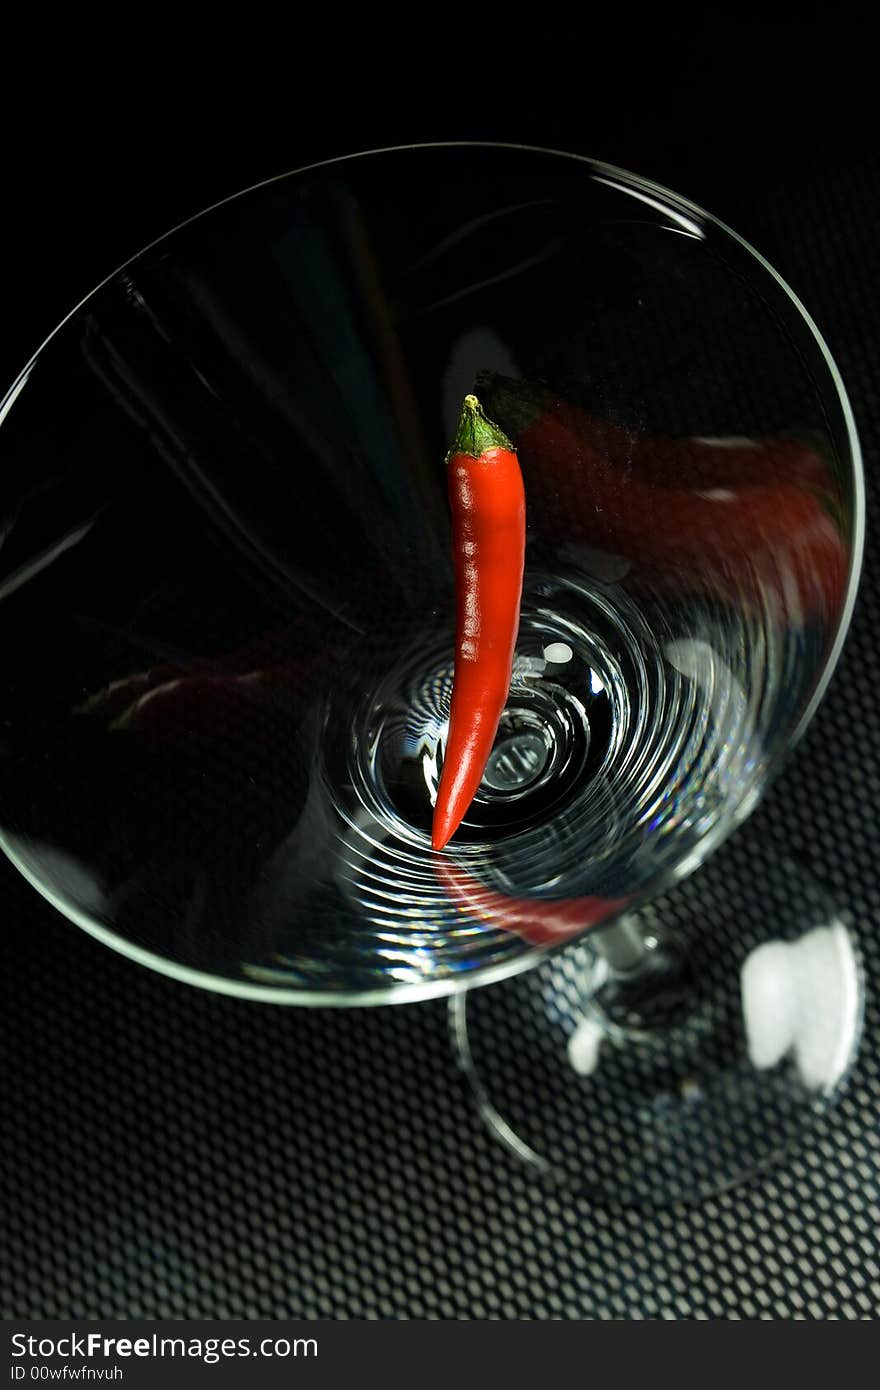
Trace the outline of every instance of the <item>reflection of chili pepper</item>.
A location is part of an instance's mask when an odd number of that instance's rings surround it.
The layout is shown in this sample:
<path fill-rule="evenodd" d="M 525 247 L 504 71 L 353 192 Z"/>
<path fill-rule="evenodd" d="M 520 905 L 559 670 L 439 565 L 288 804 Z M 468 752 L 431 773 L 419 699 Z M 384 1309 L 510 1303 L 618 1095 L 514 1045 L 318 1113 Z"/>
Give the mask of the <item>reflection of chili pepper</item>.
<path fill-rule="evenodd" d="M 525 544 L 525 504 L 523 484 L 516 453 L 506 436 L 485 416 L 475 396 L 467 396 L 448 463 L 448 482 L 452 516 L 452 542 L 456 584 L 457 624 L 455 662 L 449 731 L 433 820 L 432 845 L 442 850 L 458 827 L 480 783 L 509 690 L 512 663 L 518 627 Z"/>
<path fill-rule="evenodd" d="M 627 908 L 628 900 L 591 896 L 553 901 L 548 900 L 511 898 L 487 888 L 457 864 L 443 858 L 435 861 L 434 870 L 439 882 L 453 903 L 470 918 L 483 923 L 488 927 L 512 931 L 533 946 L 547 946 L 573 938 L 588 929 L 609 921 Z"/>
<path fill-rule="evenodd" d="M 713 438 L 690 437 L 670 438 L 651 436 L 610 422 L 554 395 L 541 385 L 517 381 L 490 373 L 479 373 L 477 386 L 494 418 L 499 419 L 518 443 L 522 434 L 552 420 L 593 449 L 617 470 L 623 469 L 649 484 L 681 490 L 735 488 L 789 482 L 831 496 L 836 490 L 829 466 L 821 451 L 806 440 L 782 436 L 755 439 L 743 437 Z"/>
<path fill-rule="evenodd" d="M 675 475 L 674 440 L 655 453 L 645 446 L 638 473 L 632 459 L 640 453 L 629 440 L 629 460 L 622 460 L 623 441 L 584 412 L 524 383 L 520 398 L 508 382 L 499 387 L 486 380 L 493 406 L 515 438 L 530 500 L 530 514 L 551 539 L 580 541 L 630 558 L 638 576 L 660 589 L 713 588 L 735 600 L 745 597 L 763 606 L 772 601 L 791 618 L 812 614 L 833 621 L 842 605 L 847 575 L 846 549 L 832 517 L 816 495 L 819 462 L 814 452 L 804 447 L 802 456 L 790 441 L 772 441 L 756 447 L 760 464 L 745 446 L 721 468 L 723 449 L 686 440 L 681 449 L 681 486 L 665 485 Z M 649 476 L 653 468 L 666 481 L 660 486 Z M 827 472 L 824 478 L 829 497 L 834 494 Z"/>
<path fill-rule="evenodd" d="M 327 676 L 327 661 L 320 651 L 299 652 L 290 638 L 284 643 L 275 634 L 218 657 L 197 657 L 186 663 L 158 665 L 116 680 L 89 696 L 74 712 L 115 732 L 142 734 L 161 739 L 237 737 L 246 732 L 272 738 L 277 736 L 277 721 L 288 719 L 302 710 L 304 692 L 312 692 Z"/>
<path fill-rule="evenodd" d="M 268 668 L 239 675 L 180 675 L 151 688 L 135 699 L 110 724 L 111 730 L 137 732 L 155 738 L 237 738 L 243 730 L 272 739 L 277 737 L 277 725 L 271 721 L 300 710 L 293 697 L 303 686 L 294 673 L 284 668 Z"/>

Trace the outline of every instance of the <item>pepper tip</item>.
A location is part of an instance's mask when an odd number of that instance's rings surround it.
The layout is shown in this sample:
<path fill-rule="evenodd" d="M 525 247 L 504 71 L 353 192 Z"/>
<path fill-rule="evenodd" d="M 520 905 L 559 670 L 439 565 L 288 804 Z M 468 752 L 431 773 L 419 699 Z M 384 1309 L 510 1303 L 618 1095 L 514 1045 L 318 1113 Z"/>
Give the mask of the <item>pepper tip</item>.
<path fill-rule="evenodd" d="M 442 852 L 446 847 L 454 832 L 446 827 L 441 828 L 443 829 L 432 830 L 431 842 L 432 850 L 436 852 Z"/>
<path fill-rule="evenodd" d="M 439 852 L 444 850 L 461 823 L 461 814 L 457 817 L 451 816 L 449 805 L 438 802 L 434 810 L 431 837 L 432 850 Z"/>

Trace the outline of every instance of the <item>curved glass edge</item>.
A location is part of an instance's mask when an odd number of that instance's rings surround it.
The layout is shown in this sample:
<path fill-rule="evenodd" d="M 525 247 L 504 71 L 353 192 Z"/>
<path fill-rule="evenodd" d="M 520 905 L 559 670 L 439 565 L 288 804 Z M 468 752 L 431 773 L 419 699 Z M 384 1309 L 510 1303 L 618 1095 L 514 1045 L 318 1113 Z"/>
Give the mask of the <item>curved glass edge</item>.
<path fill-rule="evenodd" d="M 33 872 L 0 831 L 0 849 L 26 881 L 59 913 L 98 941 L 130 960 L 178 982 L 202 988 L 217 994 L 255 1002 L 290 1005 L 300 1007 L 359 1007 L 422 1002 L 464 992 L 474 984 L 496 983 L 525 971 L 539 960 L 568 943 L 530 950 L 509 961 L 475 968 L 471 977 L 439 979 L 422 984 L 402 983 L 356 992 L 337 992 L 264 985 L 209 973 L 166 958 L 123 937 L 58 896 Z M 610 925 L 614 919 L 610 918 L 603 925 Z"/>
<path fill-rule="evenodd" d="M 371 990 L 353 991 L 327 991 L 291 986 L 274 986 L 210 973 L 164 957 L 119 934 L 60 897 L 29 866 L 0 829 L 0 849 L 27 882 L 62 916 L 113 951 L 168 978 L 222 995 L 255 1002 L 305 1007 L 362 1007 L 414 1003 L 453 997 L 474 988 L 501 982 L 517 976 L 548 957 L 559 953 L 588 933 L 603 931 L 656 895 L 688 877 L 729 837 L 756 804 L 751 801 L 745 814 L 732 813 L 729 821 L 717 823 L 684 860 L 668 867 L 607 918 L 584 931 L 549 944 L 524 951 L 506 961 L 474 967 L 473 972 L 423 983 L 399 982 Z"/>
<path fill-rule="evenodd" d="M 854 415 L 842 377 L 835 360 L 816 323 L 797 294 L 767 259 L 749 242 L 722 220 L 680 195 L 624 169 L 574 155 L 574 159 L 583 159 L 589 166 L 617 176 L 715 226 L 741 247 L 764 269 L 793 305 L 808 329 L 828 369 L 842 414 L 851 456 L 853 496 L 853 525 L 847 593 L 837 632 L 811 699 L 788 741 L 788 749 L 793 748 L 805 732 L 825 694 L 839 659 L 850 626 L 860 579 L 864 553 L 866 500 L 863 469 L 863 458 Z M 553 154 L 564 154 L 559 151 L 546 151 Z M 537 147 L 523 146 L 527 150 Z"/>
<path fill-rule="evenodd" d="M 838 630 L 810 702 L 789 739 L 789 750 L 801 739 L 823 698 L 840 657 L 853 614 L 864 553 L 865 523 L 865 494 L 862 454 L 853 412 L 839 369 L 812 316 L 785 280 L 751 244 L 720 219 L 674 191 L 623 168 L 573 152 L 514 142 L 470 141 L 434 141 L 381 147 L 313 162 L 259 181 L 189 216 L 127 258 L 72 307 L 38 347 L 0 401 L 0 426 L 23 388 L 39 356 L 66 324 L 105 286 L 144 255 L 186 227 L 226 205 L 276 183 L 319 169 L 380 155 L 427 149 L 496 149 L 542 154 L 582 164 L 599 179 L 617 178 L 720 229 L 757 261 L 786 295 L 806 325 L 829 371 L 843 416 L 852 460 L 853 526 L 848 589 Z M 525 952 L 513 960 L 476 968 L 468 978 L 442 979 L 423 984 L 399 984 L 351 994 L 262 985 L 211 974 L 171 961 L 124 938 L 58 897 L 29 870 L 0 832 L 0 848 L 26 881 L 64 917 L 116 952 L 167 977 L 223 995 L 251 1001 L 309 1007 L 357 1007 L 419 1002 L 462 994 L 472 987 L 496 983 L 524 972 L 539 960 L 559 951 L 576 938 Z M 628 905 L 626 911 L 691 874 L 737 827 L 744 817 L 734 815 L 711 834 L 685 862 L 671 868 Z M 747 808 L 750 814 L 762 796 L 758 796 Z M 612 916 L 595 930 L 614 922 Z"/>

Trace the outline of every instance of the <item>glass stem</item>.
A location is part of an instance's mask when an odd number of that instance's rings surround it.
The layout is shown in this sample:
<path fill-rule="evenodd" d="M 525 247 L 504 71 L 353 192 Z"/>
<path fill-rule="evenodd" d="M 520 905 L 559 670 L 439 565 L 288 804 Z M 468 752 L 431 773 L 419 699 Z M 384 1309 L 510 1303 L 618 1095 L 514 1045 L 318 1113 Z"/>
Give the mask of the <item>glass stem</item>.
<path fill-rule="evenodd" d="M 643 969 L 657 944 L 655 930 L 644 928 L 635 915 L 624 915 L 615 922 L 594 933 L 591 938 L 596 950 L 614 974 L 632 975 Z"/>

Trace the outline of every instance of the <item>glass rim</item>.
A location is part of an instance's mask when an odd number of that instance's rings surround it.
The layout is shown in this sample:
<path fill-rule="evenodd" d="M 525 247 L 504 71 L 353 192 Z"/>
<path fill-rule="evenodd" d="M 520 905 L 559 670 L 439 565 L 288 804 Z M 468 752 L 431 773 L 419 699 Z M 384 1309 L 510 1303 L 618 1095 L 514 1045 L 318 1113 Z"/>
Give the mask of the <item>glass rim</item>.
<path fill-rule="evenodd" d="M 668 211 L 670 203 L 719 229 L 741 247 L 781 289 L 809 331 L 829 373 L 843 417 L 850 454 L 852 491 L 852 530 L 847 591 L 839 625 L 810 700 L 786 743 L 786 754 L 800 741 L 823 699 L 840 657 L 852 619 L 863 561 L 865 534 L 865 493 L 862 452 L 851 404 L 840 372 L 820 330 L 798 295 L 768 260 L 742 236 L 714 214 L 671 189 L 624 168 L 574 152 L 517 142 L 441 140 L 379 147 L 325 158 L 273 175 L 226 196 L 187 217 L 134 252 L 86 293 L 46 336 L 0 400 L 0 427 L 40 356 L 65 325 L 107 285 L 130 266 L 187 227 L 231 203 L 270 186 L 318 170 L 376 156 L 428 150 L 503 150 L 545 155 L 581 164 L 605 181 L 613 178 L 659 198 L 659 211 Z M 509 960 L 475 967 L 467 977 L 442 977 L 429 982 L 397 982 L 377 988 L 347 992 L 271 985 L 216 974 L 176 962 L 137 944 L 57 896 L 30 870 L 0 829 L 0 849 L 31 886 L 69 921 L 123 956 L 166 977 L 219 994 L 256 1002 L 306 1007 L 356 1007 L 412 1003 L 458 995 L 475 986 L 496 983 L 524 972 L 537 962 L 579 938 L 525 950 Z M 732 816 L 701 841 L 697 853 L 690 855 L 686 872 L 693 870 L 735 830 L 743 819 Z M 627 907 L 627 911 L 684 877 L 681 865 L 673 866 Z M 611 917 L 593 930 L 601 930 L 615 919 Z"/>

